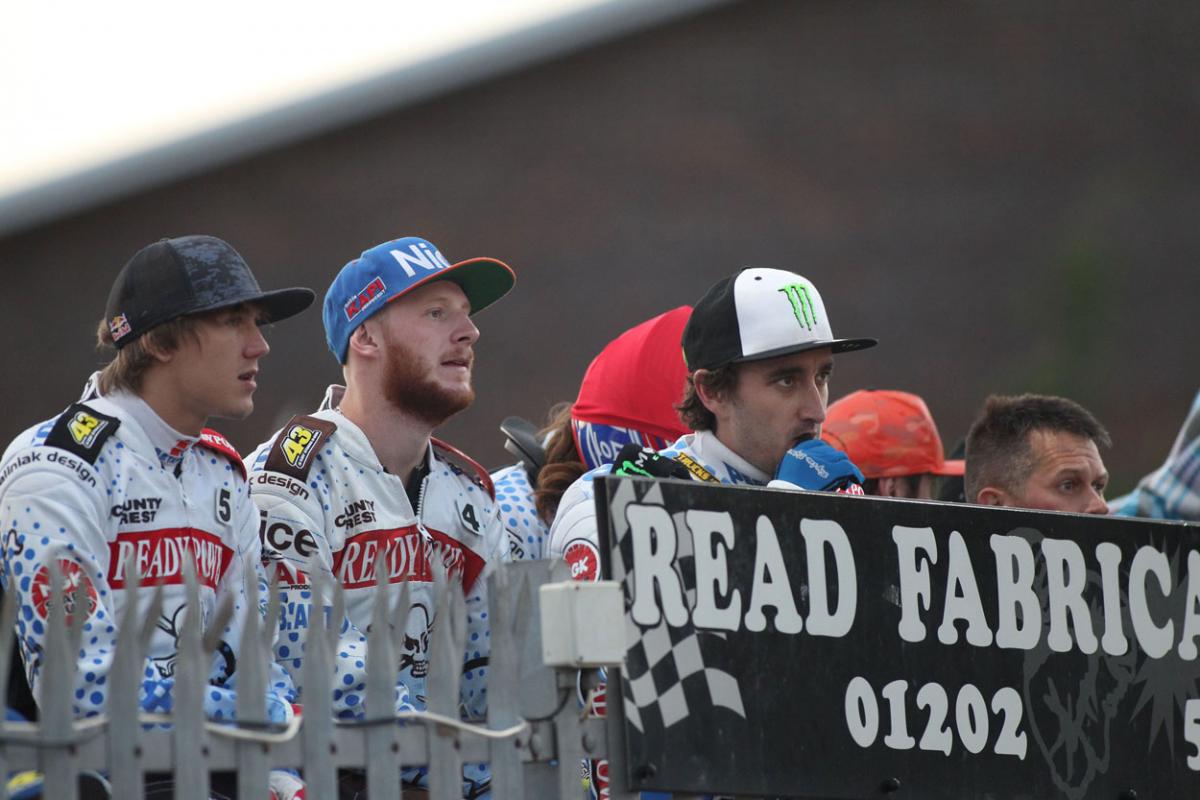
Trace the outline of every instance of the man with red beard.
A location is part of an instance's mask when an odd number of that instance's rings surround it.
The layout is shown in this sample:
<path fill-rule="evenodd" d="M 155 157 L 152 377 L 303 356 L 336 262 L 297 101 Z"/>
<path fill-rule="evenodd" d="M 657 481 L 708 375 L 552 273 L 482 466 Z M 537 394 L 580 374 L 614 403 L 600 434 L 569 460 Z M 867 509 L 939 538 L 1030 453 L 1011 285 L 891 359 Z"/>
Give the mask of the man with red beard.
<path fill-rule="evenodd" d="M 433 564 L 439 561 L 461 582 L 468 608 L 468 649 L 462 665 L 462 707 L 470 719 L 481 719 L 486 710 L 486 666 L 489 653 L 485 568 L 506 553 L 506 541 L 486 469 L 431 435 L 440 424 L 472 403 L 473 346 L 480 334 L 470 317 L 508 292 L 516 279 L 510 267 L 493 259 L 477 258 L 451 264 L 428 240 L 408 236 L 373 247 L 341 269 L 325 296 L 323 312 L 327 343 L 343 368 L 346 385 L 330 387 L 318 412 L 295 417 L 250 457 L 252 494 L 261 511 L 264 553 L 278 554 L 273 566 L 281 581 L 281 633 L 276 653 L 302 690 L 302 655 L 311 613 L 310 575 L 318 573 L 335 578 L 346 591 L 346 618 L 338 651 L 334 698 L 336 713 L 349 718 L 425 708 L 431 620 L 434 607 Z M 408 583 L 412 606 L 399 664 L 394 709 L 364 709 L 365 682 L 364 633 L 369 625 L 378 558 L 386 559 L 385 572 L 390 583 Z M 463 796 L 480 797 L 488 793 L 488 772 L 476 764 L 467 768 Z M 421 777 L 406 771 L 406 781 Z"/>

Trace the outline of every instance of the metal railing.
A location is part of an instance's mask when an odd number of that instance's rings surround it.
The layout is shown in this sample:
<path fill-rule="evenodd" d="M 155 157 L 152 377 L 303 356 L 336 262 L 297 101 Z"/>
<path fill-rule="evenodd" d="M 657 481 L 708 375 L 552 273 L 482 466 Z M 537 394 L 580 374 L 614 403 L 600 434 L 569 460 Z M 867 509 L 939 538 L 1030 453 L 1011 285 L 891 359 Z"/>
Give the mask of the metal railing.
<path fill-rule="evenodd" d="M 141 798 L 147 773 L 172 773 L 178 800 L 207 800 L 213 772 L 235 772 L 239 798 L 267 798 L 269 769 L 300 769 L 310 798 L 337 798 L 339 768 L 363 771 L 372 800 L 400 800 L 400 766 L 428 766 L 430 798 L 455 800 L 462 795 L 462 764 L 484 762 L 491 766 L 493 798 L 581 798 L 580 759 L 606 755 L 605 720 L 589 716 L 575 700 L 576 670 L 546 668 L 542 661 L 537 599 L 538 586 L 552 579 L 549 561 L 499 566 L 489 577 L 491 637 L 486 725 L 459 720 L 459 681 L 466 634 L 464 598 L 453 582 L 439 580 L 436 618 L 430 645 L 427 711 L 383 716 L 371 710 L 392 708 L 399 653 L 409 608 L 408 590 L 377 582 L 367 643 L 366 717 L 358 721 L 333 718 L 334 655 L 345 602 L 340 588 L 313 578 L 312 603 L 331 611 L 312 614 L 303 665 L 303 713 L 286 726 L 269 723 L 265 699 L 279 605 L 276 591 L 270 591 L 265 615 L 247 614 L 238 659 L 237 722 L 208 721 L 202 709 L 210 659 L 232 608 L 222 603 L 205 631 L 197 615 L 188 614 L 179 637 L 172 714 L 152 715 L 142 712 L 138 700 L 146 652 L 162 600 L 156 589 L 151 609 L 139 615 L 137 602 L 126 602 L 109 679 L 109 695 L 105 715 L 75 720 L 72 705 L 83 619 L 72 620 L 64 610 L 64 599 L 76 609 L 88 608 L 84 586 L 66 599 L 56 562 L 51 564 L 52 594 L 46 634 L 38 722 L 5 722 L 0 730 L 0 776 L 30 769 L 44 773 L 44 797 L 65 800 L 78 798 L 78 774 L 85 769 L 106 775 L 115 798 Z M 0 611 L 0 685 L 7 685 L 18 599 L 9 591 Z M 188 608 L 198 608 L 198 586 L 193 569 L 187 571 Z M 258 586 L 251 580 L 247 586 L 251 607 L 258 607 Z M 136 574 L 128 575 L 130 598 L 139 591 Z M 0 799 L 9 796 L 0 782 Z"/>

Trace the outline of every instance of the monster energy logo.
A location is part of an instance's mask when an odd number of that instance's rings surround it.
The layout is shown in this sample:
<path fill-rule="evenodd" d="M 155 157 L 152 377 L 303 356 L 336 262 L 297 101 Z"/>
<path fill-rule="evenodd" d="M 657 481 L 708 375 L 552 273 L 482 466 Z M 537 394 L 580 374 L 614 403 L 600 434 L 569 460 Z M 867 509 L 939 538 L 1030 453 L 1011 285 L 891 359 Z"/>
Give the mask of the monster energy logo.
<path fill-rule="evenodd" d="M 632 461 L 628 460 L 624 460 L 621 465 L 615 470 L 615 474 L 624 476 L 637 475 L 648 477 L 654 477 L 650 472 L 638 466 Z"/>
<path fill-rule="evenodd" d="M 811 331 L 818 321 L 808 287 L 802 284 L 789 284 L 777 290 L 784 293 L 790 302 L 794 315 L 800 325 Z"/>

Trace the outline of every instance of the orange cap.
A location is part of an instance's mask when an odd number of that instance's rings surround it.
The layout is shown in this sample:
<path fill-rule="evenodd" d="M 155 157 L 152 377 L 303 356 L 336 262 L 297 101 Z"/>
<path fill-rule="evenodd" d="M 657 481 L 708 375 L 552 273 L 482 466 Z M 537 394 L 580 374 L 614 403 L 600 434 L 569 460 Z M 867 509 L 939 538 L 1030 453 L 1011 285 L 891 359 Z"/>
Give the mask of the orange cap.
<path fill-rule="evenodd" d="M 945 460 L 943 447 L 937 428 L 924 401 L 912 393 L 888 390 L 861 390 L 842 398 L 829 406 L 822 428 L 822 439 L 846 453 L 867 478 L 895 477 L 925 473 L 960 476 L 964 473 L 964 460 Z"/>

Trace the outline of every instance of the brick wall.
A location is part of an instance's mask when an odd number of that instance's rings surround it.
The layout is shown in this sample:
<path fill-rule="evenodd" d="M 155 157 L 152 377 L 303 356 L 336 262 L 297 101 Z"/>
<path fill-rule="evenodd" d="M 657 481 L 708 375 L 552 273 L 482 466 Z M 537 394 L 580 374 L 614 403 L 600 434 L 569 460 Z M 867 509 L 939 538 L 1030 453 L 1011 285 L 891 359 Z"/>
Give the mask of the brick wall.
<path fill-rule="evenodd" d="M 697 298 L 711 282 L 743 265 L 790 267 L 813 279 L 824 294 L 837 334 L 878 336 L 880 348 L 839 359 L 833 395 L 864 387 L 909 389 L 925 395 L 950 443 L 960 437 L 987 392 L 1037 389 L 1073 395 L 1109 424 L 1117 444 L 1107 458 L 1120 489 L 1160 461 L 1200 380 L 1197 299 L 1200 295 L 1200 48 L 1200 7 L 1193 4 L 848 2 L 752 0 L 658 28 L 0 240 L 7 335 L 2 351 L 9 378 L 0 439 L 68 404 L 97 360 L 87 345 L 116 270 L 139 246 L 162 236 L 201 231 L 226 237 L 245 254 L 264 285 L 310 285 L 322 293 L 337 268 L 367 246 L 405 233 L 425 234 L 453 260 L 483 254 L 507 260 L 520 274 L 516 293 L 479 316 L 478 404 L 445 427 L 443 434 L 494 467 L 505 460 L 496 424 L 509 413 L 537 419 L 554 400 L 572 397 L 588 360 L 616 332 L 662 310 Z M 275 329 L 253 418 L 219 425 L 246 451 L 290 414 L 312 408 L 339 371 L 324 347 L 317 311 Z"/>

